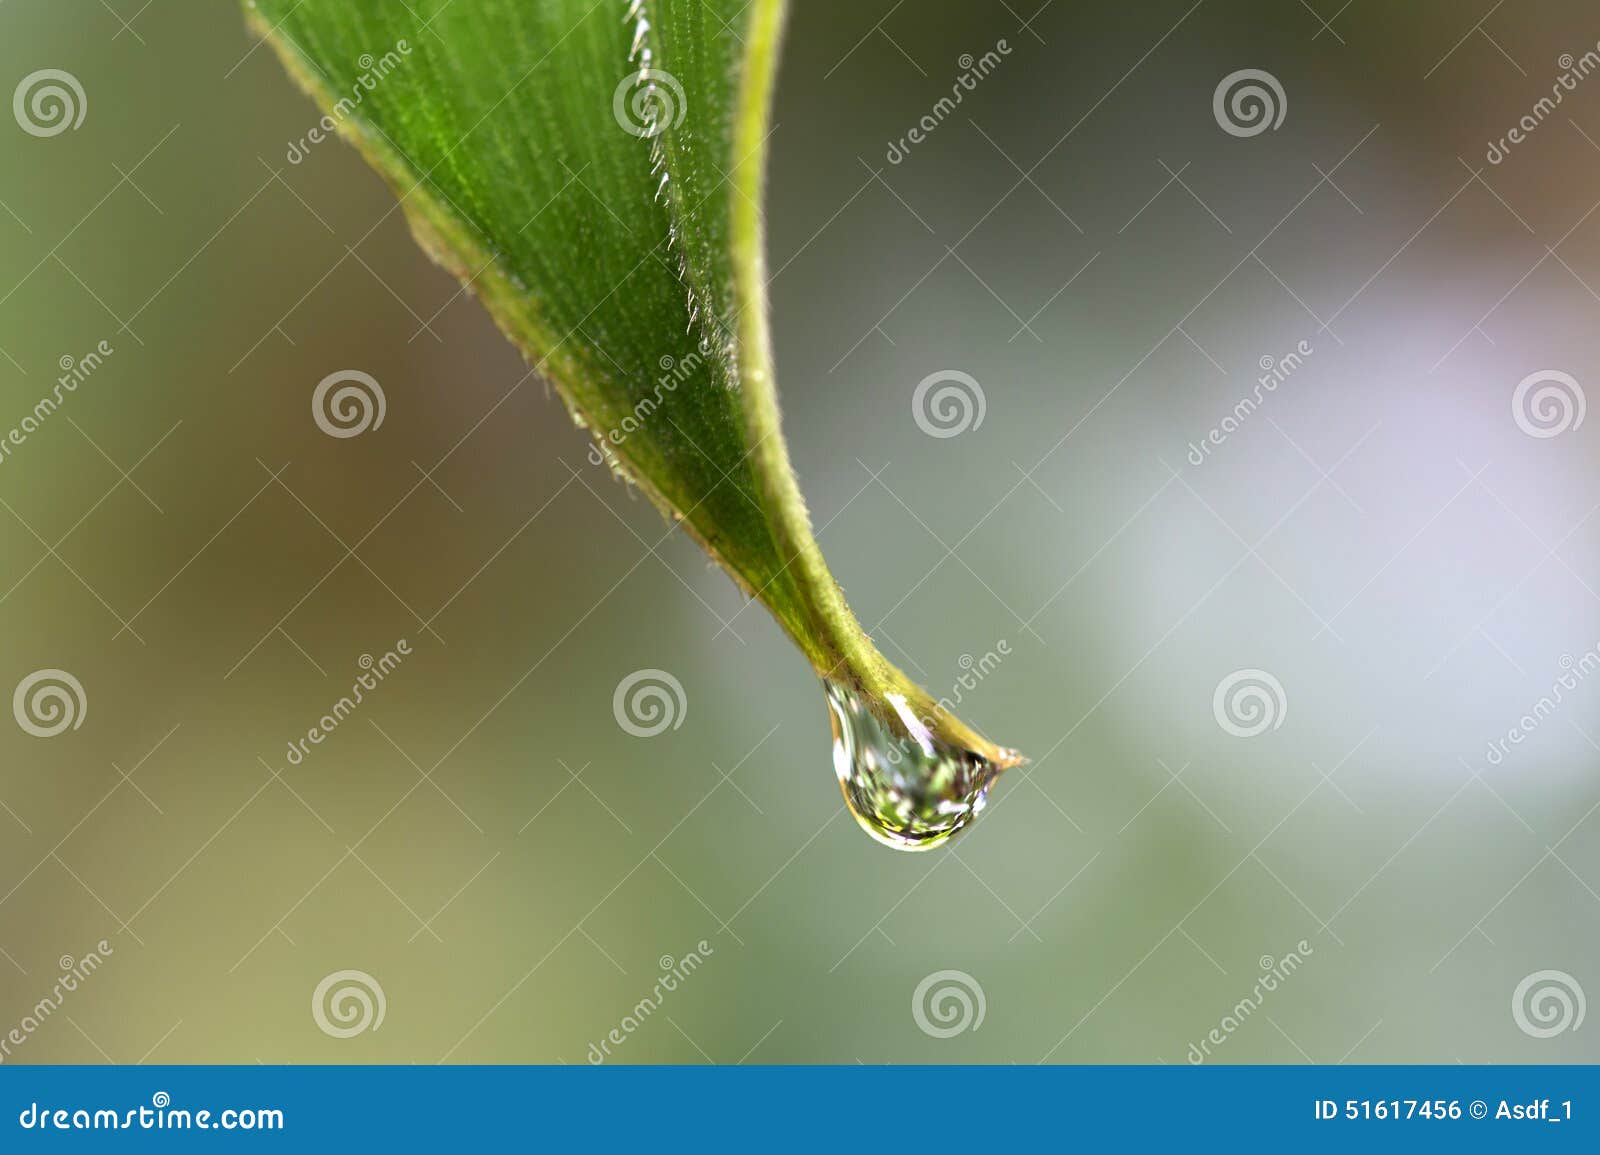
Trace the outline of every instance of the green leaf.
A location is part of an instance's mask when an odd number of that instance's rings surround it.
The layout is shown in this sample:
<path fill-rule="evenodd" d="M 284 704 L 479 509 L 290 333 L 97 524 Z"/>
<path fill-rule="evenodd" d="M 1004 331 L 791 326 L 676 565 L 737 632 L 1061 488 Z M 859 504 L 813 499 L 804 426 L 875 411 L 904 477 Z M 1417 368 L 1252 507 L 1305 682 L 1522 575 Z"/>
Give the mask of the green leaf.
<path fill-rule="evenodd" d="M 746 592 L 762 601 L 822 676 L 888 711 L 887 701 L 930 721 L 934 735 L 1003 768 L 1017 758 L 968 729 L 883 658 L 862 631 L 818 550 L 781 433 L 768 324 L 761 202 L 769 113 L 784 12 L 782 0 L 463 0 L 414 7 L 389 0 L 253 0 L 247 15 L 334 126 L 394 188 L 421 246 L 469 287 L 597 441 L 598 453 L 700 542 Z"/>

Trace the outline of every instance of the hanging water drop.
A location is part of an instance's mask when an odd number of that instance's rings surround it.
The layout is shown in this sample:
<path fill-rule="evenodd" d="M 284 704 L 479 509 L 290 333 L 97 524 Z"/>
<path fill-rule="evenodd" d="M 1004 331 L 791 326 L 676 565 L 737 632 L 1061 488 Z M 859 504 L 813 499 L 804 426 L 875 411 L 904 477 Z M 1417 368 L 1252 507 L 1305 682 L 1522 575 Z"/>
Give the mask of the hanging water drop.
<path fill-rule="evenodd" d="M 938 738 L 898 694 L 879 704 L 860 691 L 830 680 L 823 680 L 833 734 L 833 763 L 848 807 L 860 826 L 874 839 L 898 850 L 917 851 L 941 846 L 972 823 L 983 810 L 990 787 L 1001 772 L 1025 761 L 1017 752 L 1001 749 L 997 761 Z"/>

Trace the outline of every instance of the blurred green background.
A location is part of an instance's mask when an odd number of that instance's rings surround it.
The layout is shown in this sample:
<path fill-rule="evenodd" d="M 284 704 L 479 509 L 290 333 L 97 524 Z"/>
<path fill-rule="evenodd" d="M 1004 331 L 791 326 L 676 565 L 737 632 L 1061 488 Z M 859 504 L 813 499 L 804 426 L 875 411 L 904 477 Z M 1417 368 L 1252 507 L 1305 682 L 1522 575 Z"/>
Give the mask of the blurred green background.
<path fill-rule="evenodd" d="M 1600 991 L 1600 678 L 1583 679 L 1498 763 L 1486 751 L 1600 645 L 1600 421 L 1533 438 L 1513 418 L 1516 385 L 1541 370 L 1600 378 L 1600 78 L 1581 79 L 1499 165 L 1485 155 L 1600 37 L 1590 4 L 1333 3 L 969 4 L 876 0 L 795 5 L 779 95 L 768 211 L 779 371 L 793 455 L 834 571 L 880 646 L 940 696 L 1002 639 L 1012 652 L 965 700 L 962 717 L 1036 760 L 1000 783 L 980 824 L 949 851 L 900 856 L 867 840 L 842 810 L 818 684 L 771 622 L 647 505 L 588 462 L 586 440 L 467 294 L 416 249 L 384 185 L 340 142 L 285 158 L 318 117 L 229 4 L 13 1 L 0 8 L 0 80 L 61 68 L 82 82 L 84 123 L 51 138 L 0 125 L 0 431 L 20 424 L 62 370 L 105 340 L 114 352 L 0 463 L 0 689 L 60 668 L 84 687 L 82 726 L 46 740 L 0 724 L 0 1034 L 31 1015 L 63 970 L 105 940 L 112 953 L 6 1061 L 580 1062 L 692 950 L 703 964 L 612 1052 L 622 1061 L 1180 1062 L 1291 951 L 1302 964 L 1211 1051 L 1216 1061 L 1596 1061 L 1600 1029 L 1569 1014 L 1547 1038 L 1513 997 L 1526 977 L 1557 970 L 1569 999 Z M 384 425 L 348 441 L 323 436 L 309 412 L 316 383 L 347 367 L 373 374 L 388 398 Z M 1251 137 L 1224 133 L 1212 111 L 1218 81 L 1244 67 L 1270 71 L 1287 94 L 1283 125 Z M 986 418 L 956 438 L 927 437 L 911 414 L 917 382 L 951 368 L 981 382 Z M 644 667 L 670 671 L 686 691 L 680 727 L 637 739 L 612 716 L 617 684 Z M 386 999 L 382 1028 L 335 1039 L 309 1013 L 319 981 L 347 968 L 371 975 Z M 1242 739 L 1218 723 L 1212 695 L 1231 673 L 1255 668 L 1279 681 L 1273 729 Z M 943 1038 L 919 1028 L 913 992 L 945 969 L 983 991 L 983 1023 Z M 286 749 L 402 637 L 413 651 L 329 741 L 292 766 Z M 1314 351 L 1200 466 L 1188 454 L 1300 340 Z M 1011 52 L 906 159 L 885 154 L 1000 39 Z"/>

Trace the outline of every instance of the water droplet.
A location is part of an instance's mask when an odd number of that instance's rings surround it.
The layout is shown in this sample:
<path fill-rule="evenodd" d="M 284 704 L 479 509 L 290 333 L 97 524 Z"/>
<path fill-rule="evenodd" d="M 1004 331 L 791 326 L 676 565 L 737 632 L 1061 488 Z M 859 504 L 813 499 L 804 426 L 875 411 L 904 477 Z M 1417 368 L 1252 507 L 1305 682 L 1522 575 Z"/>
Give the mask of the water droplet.
<path fill-rule="evenodd" d="M 860 691 L 829 680 L 823 680 L 833 732 L 833 762 L 848 807 L 862 828 L 874 839 L 898 850 L 919 851 L 941 846 L 972 823 L 983 810 L 990 787 L 1002 771 L 1023 761 L 1014 751 L 1002 750 L 1003 760 L 998 762 L 934 736 L 899 695 L 890 695 L 886 702 L 876 703 Z"/>

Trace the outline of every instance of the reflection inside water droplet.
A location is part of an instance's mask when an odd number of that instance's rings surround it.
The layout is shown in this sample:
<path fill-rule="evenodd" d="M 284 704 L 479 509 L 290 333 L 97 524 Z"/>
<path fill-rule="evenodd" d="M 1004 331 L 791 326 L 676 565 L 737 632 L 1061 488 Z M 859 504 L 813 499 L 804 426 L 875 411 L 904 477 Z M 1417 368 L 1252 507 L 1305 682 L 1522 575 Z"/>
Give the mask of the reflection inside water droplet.
<path fill-rule="evenodd" d="M 892 695 L 875 710 L 861 691 L 824 679 L 833 737 L 833 762 L 847 805 L 861 827 L 876 840 L 896 849 L 914 851 L 939 847 L 973 822 L 984 807 L 990 786 L 1002 771 L 1022 760 L 1007 750 L 1008 760 L 996 763 L 968 749 L 942 741 L 931 733 L 929 725 L 914 714 L 903 697 Z"/>

